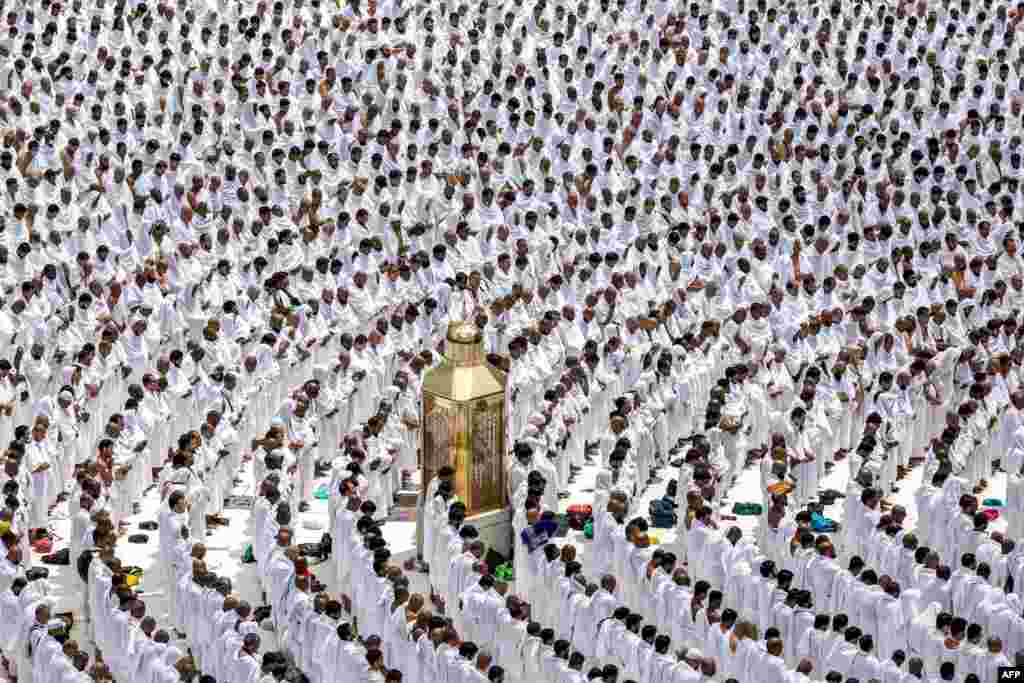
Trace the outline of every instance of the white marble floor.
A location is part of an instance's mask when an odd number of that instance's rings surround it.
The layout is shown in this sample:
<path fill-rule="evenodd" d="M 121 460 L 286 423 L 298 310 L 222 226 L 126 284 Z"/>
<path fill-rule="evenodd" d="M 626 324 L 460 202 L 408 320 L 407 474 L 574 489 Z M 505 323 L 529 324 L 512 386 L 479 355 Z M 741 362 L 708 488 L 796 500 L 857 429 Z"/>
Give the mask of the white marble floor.
<path fill-rule="evenodd" d="M 242 564 L 241 557 L 250 540 L 245 533 L 250 511 L 230 509 L 223 514 L 231 521 L 230 526 L 217 528 L 207 537 L 208 563 L 215 572 L 231 579 L 238 594 L 255 605 L 262 603 L 255 564 Z M 161 585 L 150 585 L 149 571 L 157 561 L 158 532 L 150 532 L 147 544 L 131 544 L 124 537 L 119 544 L 118 553 L 124 563 L 137 565 L 147 572 L 141 583 L 148 612 L 159 620 L 167 614 L 167 600 Z M 50 566 L 50 582 L 58 611 L 71 611 L 78 616 L 81 611 L 82 586 L 73 566 Z M 383 528 L 395 561 L 401 563 L 415 554 L 415 521 L 389 521 Z M 301 513 L 297 525 L 297 542 L 316 542 L 327 528 L 327 505 L 325 500 L 315 500 L 308 512 Z M 733 503 L 760 501 L 758 468 L 751 467 L 744 470 L 728 493 L 722 512 L 730 514 Z M 571 504 L 592 502 L 596 467 L 588 466 L 579 473 L 567 499 L 562 501 L 563 511 Z M 903 483 L 900 492 L 894 496 L 895 502 L 907 508 L 912 526 L 916 518 L 913 492 L 921 484 L 922 468 L 918 466 Z M 158 489 L 151 489 L 142 500 L 140 513 L 129 518 L 128 534 L 142 533 L 137 526 L 140 522 L 157 519 Z M 663 469 L 660 481 L 648 487 L 634 508 L 639 515 L 647 512 L 649 501 L 663 495 L 667 482 L 675 475 Z M 845 491 L 848 475 L 846 463 L 841 461 L 823 483 L 823 487 Z M 69 537 L 70 523 L 59 507 L 51 526 L 60 539 Z M 581 533 L 571 531 L 563 541 L 573 543 L 585 559 L 589 544 Z M 1005 474 L 995 476 L 986 497 L 1005 497 Z M 741 516 L 725 524 L 736 524 L 746 532 L 753 532 L 758 517 Z M 654 531 L 663 545 L 672 546 L 676 541 L 674 528 Z M 428 588 L 426 575 L 414 574 L 411 578 L 414 591 L 426 592 Z M 243 482 L 234 493 L 250 493 L 252 486 L 251 472 L 247 469 L 242 474 Z M 826 509 L 827 516 L 842 522 L 842 501 Z M 313 570 L 332 589 L 325 564 Z M 276 645 L 270 636 L 264 639 L 264 649 L 273 649 Z M 997 530 L 1006 526 L 1000 518 L 994 526 Z M 38 564 L 41 557 L 35 556 L 34 561 Z M 63 547 L 59 541 L 54 548 Z"/>

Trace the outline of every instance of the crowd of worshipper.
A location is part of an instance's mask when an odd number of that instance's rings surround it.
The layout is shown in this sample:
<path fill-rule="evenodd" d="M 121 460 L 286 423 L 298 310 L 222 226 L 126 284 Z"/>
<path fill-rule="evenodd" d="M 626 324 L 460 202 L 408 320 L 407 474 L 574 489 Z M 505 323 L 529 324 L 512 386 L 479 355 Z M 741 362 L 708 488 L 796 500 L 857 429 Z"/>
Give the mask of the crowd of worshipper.
<path fill-rule="evenodd" d="M 620 0 L 520 3 L 283 0 L 233 3 L 33 0 L 0 4 L 0 546 L 0 674 L 17 683 L 356 681 L 433 683 L 806 683 L 981 683 L 1024 656 L 1024 324 L 1024 258 L 1019 249 L 1024 86 L 1024 6 L 990 0 L 813 2 Z M 497 571 L 448 465 L 429 481 L 418 480 L 422 378 L 443 360 L 449 322 L 473 322 L 508 382 L 506 477 L 513 557 Z M 423 564 L 397 563 L 385 537 L 398 490 L 422 489 Z M 228 500 L 252 497 L 237 553 L 259 577 L 257 594 L 242 595 L 233 568 L 209 561 L 206 539 L 229 523 Z M 157 560 L 141 574 L 125 561 L 143 510 L 155 500 Z M 329 537 L 314 545 L 297 542 L 326 482 Z M 594 477 L 583 534 L 564 536 L 562 514 Z M 49 567 L 65 563 L 81 608 L 63 614 Z M 748 475 L 756 475 L 758 500 L 738 499 Z M 54 532 L 59 519 L 70 520 L 69 539 Z"/>

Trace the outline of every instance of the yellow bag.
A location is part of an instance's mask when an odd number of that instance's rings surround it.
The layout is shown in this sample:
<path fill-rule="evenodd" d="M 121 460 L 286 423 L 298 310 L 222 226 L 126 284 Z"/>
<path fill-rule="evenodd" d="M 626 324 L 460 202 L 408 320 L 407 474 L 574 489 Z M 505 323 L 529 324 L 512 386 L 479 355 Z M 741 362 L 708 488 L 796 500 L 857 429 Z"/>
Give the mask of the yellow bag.
<path fill-rule="evenodd" d="M 137 586 L 144 574 L 143 570 L 139 567 L 135 566 L 131 566 L 126 569 L 126 585 L 130 587 Z"/>
<path fill-rule="evenodd" d="M 777 482 L 779 483 L 772 484 L 767 487 L 767 491 L 771 494 L 789 494 L 796 487 L 790 482 Z"/>

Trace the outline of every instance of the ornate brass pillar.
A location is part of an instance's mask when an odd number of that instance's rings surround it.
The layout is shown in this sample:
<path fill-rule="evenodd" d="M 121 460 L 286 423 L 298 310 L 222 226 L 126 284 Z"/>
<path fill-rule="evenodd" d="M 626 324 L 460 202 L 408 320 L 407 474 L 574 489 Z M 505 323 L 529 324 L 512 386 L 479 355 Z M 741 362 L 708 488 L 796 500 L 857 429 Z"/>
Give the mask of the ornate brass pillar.
<path fill-rule="evenodd" d="M 447 334 L 446 355 L 442 364 L 426 374 L 422 387 L 422 486 L 426 487 L 440 468 L 449 463 L 456 471 L 455 489 L 458 496 L 467 506 L 467 517 L 502 509 L 506 506 L 505 437 L 505 406 L 506 374 L 487 362 L 480 331 L 470 322 L 451 322 Z"/>

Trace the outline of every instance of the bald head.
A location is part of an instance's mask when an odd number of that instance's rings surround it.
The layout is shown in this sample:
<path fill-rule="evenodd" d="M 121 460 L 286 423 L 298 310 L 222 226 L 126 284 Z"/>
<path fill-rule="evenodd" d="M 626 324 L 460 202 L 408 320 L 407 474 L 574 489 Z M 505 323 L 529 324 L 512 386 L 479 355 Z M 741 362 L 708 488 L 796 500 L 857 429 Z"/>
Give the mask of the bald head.
<path fill-rule="evenodd" d="M 147 636 L 151 636 L 156 629 L 157 623 L 154 617 L 150 616 L 146 616 L 140 623 L 140 628 Z"/>
<path fill-rule="evenodd" d="M 710 679 L 715 676 L 717 671 L 716 661 L 712 658 L 708 657 L 700 660 L 699 667 L 702 674 Z"/>
<path fill-rule="evenodd" d="M 243 637 L 242 647 L 247 653 L 254 654 L 259 650 L 261 642 L 260 636 L 255 633 L 248 633 Z"/>

